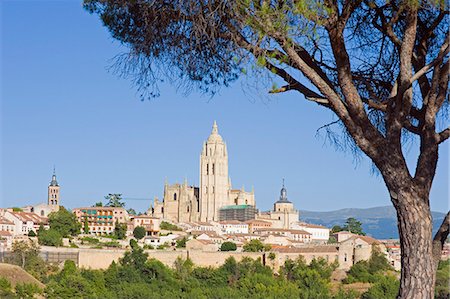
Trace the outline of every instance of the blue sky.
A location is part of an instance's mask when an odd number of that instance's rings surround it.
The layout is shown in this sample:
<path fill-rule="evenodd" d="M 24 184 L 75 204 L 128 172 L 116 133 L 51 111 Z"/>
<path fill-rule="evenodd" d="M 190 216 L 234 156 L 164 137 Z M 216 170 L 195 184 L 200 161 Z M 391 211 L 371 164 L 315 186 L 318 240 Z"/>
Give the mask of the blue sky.
<path fill-rule="evenodd" d="M 126 206 L 145 211 L 154 196 L 162 196 L 164 180 L 181 183 L 186 177 L 191 184 L 198 185 L 199 157 L 203 141 L 208 137 L 213 121 L 217 120 L 220 133 L 227 142 L 229 155 L 229 170 L 234 188 L 254 188 L 259 209 L 269 209 L 279 195 L 282 178 L 286 179 L 288 197 L 299 209 L 323 211 L 350 207 L 363 208 L 390 204 L 387 192 L 381 177 L 371 174 L 369 161 L 366 157 L 356 164 L 351 154 L 337 151 L 331 146 L 324 145 L 324 138 L 316 136 L 316 129 L 334 119 L 330 112 L 306 101 L 296 93 L 268 96 L 266 90 L 248 91 L 248 85 L 241 80 L 212 98 L 194 92 L 186 96 L 168 84 L 161 84 L 161 97 L 142 102 L 130 82 L 119 78 L 107 70 L 112 58 L 124 50 L 101 25 L 98 17 L 84 12 L 79 1 L 2 1 L 1 6 L 1 189 L 0 206 L 18 206 L 45 201 L 54 164 L 61 187 L 62 204 L 69 208 L 91 205 L 109 193 L 122 193 L 125 197 L 148 199 L 139 201 L 128 201 Z M 431 196 L 432 210 L 448 211 L 448 141 L 441 149 L 439 165 Z M 408 151 L 408 159 L 413 162 L 415 150 Z"/>

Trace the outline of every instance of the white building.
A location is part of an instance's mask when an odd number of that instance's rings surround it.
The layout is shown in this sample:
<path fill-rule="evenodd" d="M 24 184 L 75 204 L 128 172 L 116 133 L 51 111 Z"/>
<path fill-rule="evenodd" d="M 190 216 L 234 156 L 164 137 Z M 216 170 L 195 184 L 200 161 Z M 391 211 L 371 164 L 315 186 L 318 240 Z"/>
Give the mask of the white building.
<path fill-rule="evenodd" d="M 10 233 L 14 234 L 15 225 L 14 222 L 11 221 L 5 218 L 0 216 L 0 231 L 10 232 Z"/>
<path fill-rule="evenodd" d="M 14 235 L 27 235 L 31 231 L 37 232 L 37 231 L 42 223 L 47 230 L 48 226 L 48 218 L 45 217 L 41 217 L 34 213 L 6 211 L 4 215 L 4 218 L 14 223 L 14 229 L 13 231 Z"/>
<path fill-rule="evenodd" d="M 221 229 L 223 234 L 248 234 L 249 230 L 249 226 L 247 223 L 238 221 L 236 220 L 231 220 L 229 221 L 224 221 L 220 222 Z"/>
<path fill-rule="evenodd" d="M 311 235 L 311 240 L 312 242 L 323 243 L 327 243 L 329 239 L 330 235 L 330 229 L 320 225 L 310 224 L 309 223 L 297 222 L 292 225 L 292 229 L 304 230 L 305 231 L 309 232 Z"/>

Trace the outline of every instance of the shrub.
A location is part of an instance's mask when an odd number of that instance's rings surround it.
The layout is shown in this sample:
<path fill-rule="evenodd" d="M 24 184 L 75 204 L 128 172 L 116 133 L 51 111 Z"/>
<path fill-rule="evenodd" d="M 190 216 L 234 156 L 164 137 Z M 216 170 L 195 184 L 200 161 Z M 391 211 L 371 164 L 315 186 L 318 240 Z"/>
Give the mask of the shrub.
<path fill-rule="evenodd" d="M 143 238 L 146 234 L 146 232 L 145 228 L 141 226 L 136 226 L 138 227 L 134 228 L 133 232 L 133 236 L 137 239 L 139 240 Z"/>
<path fill-rule="evenodd" d="M 255 240 L 251 240 L 243 246 L 243 251 L 246 252 L 259 252 L 268 251 L 272 248 L 270 247 L 272 246 L 263 244 L 260 240 L 254 239 Z"/>
<path fill-rule="evenodd" d="M 183 230 L 179 227 L 175 225 L 165 221 L 162 221 L 160 225 L 160 229 L 165 230 L 180 231 Z"/>
<path fill-rule="evenodd" d="M 361 299 L 395 299 L 398 293 L 399 287 L 399 281 L 394 277 L 389 275 L 385 276 L 379 275 L 377 280 L 371 288 L 361 296 Z"/>
<path fill-rule="evenodd" d="M 188 239 L 185 237 L 183 237 L 183 238 L 176 241 L 176 248 L 184 248 L 186 247 L 186 243 Z"/>
<path fill-rule="evenodd" d="M 30 230 L 28 234 L 29 237 L 36 237 L 37 236 L 35 232 L 32 230 Z"/>
<path fill-rule="evenodd" d="M 39 244 L 49 246 L 62 246 L 62 235 L 57 231 L 53 229 L 49 229 L 43 231 L 39 233 L 38 242 Z"/>
<path fill-rule="evenodd" d="M 222 251 L 236 251 L 237 247 L 237 245 L 235 243 L 227 241 L 228 242 L 223 242 L 220 249 Z"/>
<path fill-rule="evenodd" d="M 43 290 L 39 288 L 36 284 L 28 283 L 20 283 L 15 286 L 16 295 L 17 297 L 22 299 L 23 298 L 33 298 L 37 294 L 42 294 Z"/>

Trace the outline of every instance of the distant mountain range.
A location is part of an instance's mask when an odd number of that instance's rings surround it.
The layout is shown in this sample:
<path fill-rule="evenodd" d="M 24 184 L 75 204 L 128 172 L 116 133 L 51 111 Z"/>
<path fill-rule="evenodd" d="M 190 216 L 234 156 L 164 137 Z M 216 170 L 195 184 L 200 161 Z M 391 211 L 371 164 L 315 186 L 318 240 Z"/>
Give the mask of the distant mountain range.
<path fill-rule="evenodd" d="M 355 218 L 362 223 L 363 229 L 366 234 L 378 239 L 389 239 L 391 238 L 398 239 L 398 234 L 396 212 L 393 206 L 384 206 L 382 207 L 377 207 L 364 209 L 350 208 L 326 212 L 300 211 L 300 220 L 305 222 L 323 225 L 330 228 L 335 225 L 343 225 L 347 219 L 351 217 Z M 432 212 L 433 222 L 433 230 L 436 231 L 441 224 L 446 214 L 439 212 Z"/>

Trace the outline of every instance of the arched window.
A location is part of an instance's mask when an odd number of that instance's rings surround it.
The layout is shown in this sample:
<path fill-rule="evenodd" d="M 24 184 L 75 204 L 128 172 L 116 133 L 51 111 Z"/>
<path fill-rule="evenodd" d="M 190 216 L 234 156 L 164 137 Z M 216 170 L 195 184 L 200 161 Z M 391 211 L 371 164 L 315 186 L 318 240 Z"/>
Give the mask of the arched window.
<path fill-rule="evenodd" d="M 164 207 L 161 207 L 161 213 L 164 213 Z"/>
<path fill-rule="evenodd" d="M 187 208 L 187 212 L 190 212 L 190 209 L 188 205 Z"/>
<path fill-rule="evenodd" d="M 208 187 L 206 185 L 205 193 L 208 194 Z"/>
<path fill-rule="evenodd" d="M 209 164 L 207 164 L 206 167 L 206 175 L 209 175 Z"/>
<path fill-rule="evenodd" d="M 215 172 L 215 165 L 213 162 L 212 167 L 212 173 L 214 176 Z"/>
<path fill-rule="evenodd" d="M 41 216 L 44 216 L 44 210 L 41 210 L 41 214 L 40 212 Z"/>
<path fill-rule="evenodd" d="M 173 197 L 174 199 L 175 202 L 177 199 L 177 194 L 175 192 Z"/>

